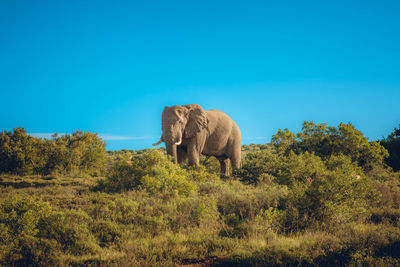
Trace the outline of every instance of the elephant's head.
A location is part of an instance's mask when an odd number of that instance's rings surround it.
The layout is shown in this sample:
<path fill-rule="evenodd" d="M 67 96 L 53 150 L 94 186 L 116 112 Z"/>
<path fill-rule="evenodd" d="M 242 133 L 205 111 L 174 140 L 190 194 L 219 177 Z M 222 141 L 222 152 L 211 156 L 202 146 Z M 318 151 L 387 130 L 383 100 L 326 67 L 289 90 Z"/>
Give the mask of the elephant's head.
<path fill-rule="evenodd" d="M 173 155 L 175 163 L 177 163 L 177 146 L 181 144 L 183 140 L 192 138 L 203 129 L 207 127 L 208 121 L 206 113 L 200 105 L 194 104 L 179 106 L 165 107 L 162 114 L 162 136 L 159 142 L 152 145 L 157 145 L 161 143 L 161 142 L 165 142 L 168 155 Z"/>

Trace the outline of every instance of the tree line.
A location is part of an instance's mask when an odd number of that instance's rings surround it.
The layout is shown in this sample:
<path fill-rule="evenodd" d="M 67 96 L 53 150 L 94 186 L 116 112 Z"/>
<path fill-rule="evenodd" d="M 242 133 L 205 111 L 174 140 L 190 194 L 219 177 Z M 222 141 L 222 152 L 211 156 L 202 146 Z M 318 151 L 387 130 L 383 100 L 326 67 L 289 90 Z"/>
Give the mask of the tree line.
<path fill-rule="evenodd" d="M 0 173 L 6 173 L 22 175 L 36 174 L 41 175 L 47 175 L 55 173 L 66 174 L 83 174 L 95 176 L 104 172 L 107 156 L 112 161 L 121 156 L 127 154 L 133 156 L 142 154 L 145 150 L 136 151 L 124 149 L 120 151 L 106 151 L 106 143 L 96 134 L 77 130 L 71 134 L 62 135 L 54 134 L 51 139 L 36 138 L 28 135 L 24 128 L 20 127 L 9 131 L 0 132 Z M 287 129 L 279 130 L 272 138 L 271 144 L 252 145 L 243 145 L 242 150 L 246 153 L 266 149 L 272 144 L 281 153 L 287 154 L 291 151 L 297 154 L 308 151 L 324 159 L 334 154 L 343 154 L 349 156 L 366 170 L 372 169 L 373 165 L 385 163 L 395 171 L 400 170 L 400 129 L 396 129 L 386 137 L 379 141 L 370 141 L 350 123 L 346 124 L 341 123 L 336 127 L 328 126 L 324 123 L 319 124 L 304 121 L 302 131 L 296 134 L 291 132 Z"/>
<path fill-rule="evenodd" d="M 84 174 L 93 176 L 100 175 L 104 169 L 104 164 L 106 157 L 106 143 L 96 134 L 76 130 L 71 134 L 67 134 L 60 136 L 54 134 L 51 139 L 46 139 L 36 138 L 28 135 L 24 128 L 19 127 L 11 131 L 5 131 L 0 133 L 0 173 L 6 173 L 22 175 L 29 175 L 33 174 L 44 175 L 54 174 L 55 173 L 73 175 L 75 174 L 80 175 Z"/>

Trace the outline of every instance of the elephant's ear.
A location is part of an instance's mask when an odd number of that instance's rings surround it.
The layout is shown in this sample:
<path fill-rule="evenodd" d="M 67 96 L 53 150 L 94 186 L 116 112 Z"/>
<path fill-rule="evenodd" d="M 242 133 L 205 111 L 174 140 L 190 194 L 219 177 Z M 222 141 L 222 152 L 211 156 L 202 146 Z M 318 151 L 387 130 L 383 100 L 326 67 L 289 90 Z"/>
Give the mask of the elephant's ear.
<path fill-rule="evenodd" d="M 189 104 L 191 105 L 187 105 L 183 106 L 187 109 L 187 115 L 188 121 L 185 128 L 184 133 L 185 138 L 191 138 L 195 136 L 200 131 L 208 126 L 208 119 L 206 113 L 203 108 L 199 105 L 195 104 Z"/>

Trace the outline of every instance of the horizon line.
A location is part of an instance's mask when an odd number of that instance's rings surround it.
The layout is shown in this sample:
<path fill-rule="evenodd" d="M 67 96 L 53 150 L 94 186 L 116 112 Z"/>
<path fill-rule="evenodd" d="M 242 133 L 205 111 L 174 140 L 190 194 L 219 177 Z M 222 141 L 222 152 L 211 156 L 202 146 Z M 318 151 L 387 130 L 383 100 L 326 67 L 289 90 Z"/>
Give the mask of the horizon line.
<path fill-rule="evenodd" d="M 155 139 L 159 139 L 159 136 L 153 136 L 149 135 L 143 136 L 127 136 L 119 135 L 107 134 L 97 133 L 97 134 L 102 140 L 109 141 L 117 141 L 134 140 Z M 51 139 L 52 137 L 55 133 L 26 133 L 29 135 L 33 137 L 47 139 Z M 267 137 L 261 136 L 258 136 L 254 137 L 244 137 L 241 139 L 246 140 L 260 140 L 267 139 Z M 60 136 L 68 134 L 66 133 L 57 133 Z"/>

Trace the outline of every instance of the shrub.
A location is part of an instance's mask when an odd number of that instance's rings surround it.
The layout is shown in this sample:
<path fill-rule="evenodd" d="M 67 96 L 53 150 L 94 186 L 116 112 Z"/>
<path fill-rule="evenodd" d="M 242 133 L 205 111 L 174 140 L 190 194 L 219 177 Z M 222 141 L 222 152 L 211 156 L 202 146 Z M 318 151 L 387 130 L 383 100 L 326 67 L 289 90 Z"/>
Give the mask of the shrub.
<path fill-rule="evenodd" d="M 384 256 L 388 256 L 397 258 L 400 253 L 400 230 L 396 227 L 385 225 L 361 224 L 352 223 L 350 224 L 342 225 L 337 231 L 336 235 L 340 238 L 345 246 L 347 246 L 353 255 L 353 259 L 357 261 L 357 257 L 369 255 L 381 257 Z"/>
<path fill-rule="evenodd" d="M 200 165 L 196 165 L 198 166 L 189 166 L 186 168 L 187 176 L 188 180 L 193 181 L 198 183 L 211 182 L 218 183 L 220 179 L 219 176 L 219 172 L 217 173 L 208 170 L 206 166 Z"/>
<path fill-rule="evenodd" d="M 100 246 L 104 247 L 105 246 L 115 245 L 118 244 L 122 236 L 122 232 L 119 226 L 114 222 L 103 220 L 95 220 L 97 221 L 93 221 L 90 225 L 90 228 L 93 234 L 95 235 L 99 242 Z"/>
<path fill-rule="evenodd" d="M 297 183 L 301 183 L 307 185 L 311 184 L 317 179 L 327 176 L 328 172 L 321 158 L 313 154 L 307 152 L 299 154 L 295 154 L 294 152 L 290 152 L 288 156 L 284 158 L 283 166 L 277 175 L 276 180 L 279 184 L 284 184 L 290 186 Z"/>
<path fill-rule="evenodd" d="M 97 193 L 94 199 L 91 200 L 92 204 L 89 208 L 88 213 L 90 216 L 96 220 L 103 220 L 115 222 L 126 225 L 134 222 L 138 212 L 139 204 L 137 201 L 125 196 L 117 195 L 112 199 L 106 198 L 107 194 L 103 193 Z"/>
<path fill-rule="evenodd" d="M 267 210 L 270 208 L 277 209 L 279 205 L 288 194 L 287 187 L 275 184 L 269 185 L 260 185 L 256 186 L 252 185 L 244 185 L 243 183 L 236 181 L 228 181 L 217 195 L 217 200 L 218 210 L 221 215 L 222 221 L 225 225 L 220 234 L 223 236 L 242 236 L 247 235 L 250 230 L 251 226 L 249 222 L 254 220 L 261 210 Z"/>
<path fill-rule="evenodd" d="M 44 237 L 54 239 L 61 244 L 63 250 L 74 255 L 80 255 L 91 254 L 96 252 L 100 249 L 90 228 L 92 221 L 88 214 L 81 210 L 67 210 L 65 211 L 60 211 L 52 213 L 45 222 L 43 229 L 40 235 Z"/>
<path fill-rule="evenodd" d="M 142 174 L 137 172 L 137 170 L 133 167 L 131 162 L 119 161 L 110 169 L 105 180 L 99 180 L 97 185 L 92 189 L 96 191 L 103 190 L 107 192 L 118 192 L 130 190 L 137 188 L 140 183 L 140 178 Z"/>
<path fill-rule="evenodd" d="M 0 207 L 0 225 L 3 230 L 2 237 L 2 242 L 9 242 L 15 239 L 19 236 L 36 236 L 40 230 L 40 228 L 51 214 L 52 210 L 49 204 L 40 200 L 40 199 L 33 197 L 22 198 L 18 195 L 10 198 L 6 198 Z"/>
<path fill-rule="evenodd" d="M 282 172 L 286 180 L 293 182 L 290 188 L 288 197 L 284 203 L 285 210 L 284 219 L 284 226 L 289 228 L 285 230 L 295 230 L 304 229 L 311 226 L 317 226 L 328 227 L 352 221 L 365 221 L 369 215 L 369 201 L 377 196 L 373 188 L 370 180 L 365 178 L 360 168 L 347 157 L 342 155 L 330 157 L 324 164 L 319 157 L 306 153 L 297 155 L 291 154 L 292 160 L 287 171 Z"/>
<path fill-rule="evenodd" d="M 261 209 L 257 215 L 256 214 L 255 220 L 258 224 L 262 226 L 263 229 L 269 229 L 274 230 L 279 229 L 280 225 L 281 218 L 281 214 L 282 212 L 277 209 L 273 207 L 269 207 L 268 209 Z"/>
<path fill-rule="evenodd" d="M 56 241 L 41 237 L 47 221 L 52 214 L 52 210 L 49 204 L 35 197 L 29 197 L 23 198 L 17 195 L 6 199 L 0 204 L 0 249 L 0 258 L 8 265 L 17 266 L 32 265 L 43 266 L 55 264 L 57 261 L 56 256 L 59 246 Z"/>
<path fill-rule="evenodd" d="M 371 219 L 372 222 L 378 224 L 382 224 L 380 223 L 392 225 L 398 227 L 400 227 L 400 210 L 388 207 L 378 207 L 380 208 L 375 208 L 372 210 Z"/>
<path fill-rule="evenodd" d="M 55 266 L 59 264 L 59 259 L 58 261 L 57 256 L 59 245 L 55 240 L 51 240 L 42 238 L 38 238 L 28 235 L 21 235 L 16 238 L 9 246 L 3 261 L 10 266 Z"/>
<path fill-rule="evenodd" d="M 282 167 L 282 159 L 276 152 L 271 149 L 265 149 L 260 151 L 252 152 L 247 153 L 243 161 L 242 167 L 237 174 L 243 182 L 251 184 L 256 184 L 263 181 L 264 175 L 268 174 L 269 175 L 274 176 L 278 175 L 279 171 Z"/>
<path fill-rule="evenodd" d="M 351 221 L 365 221 L 369 214 L 369 205 L 377 196 L 370 180 L 365 177 L 362 168 L 348 156 L 340 154 L 332 155 L 324 160 L 315 154 L 307 152 L 297 154 L 290 150 L 287 155 L 277 153 L 272 150 L 266 149 L 258 152 L 248 153 L 243 164 L 242 180 L 248 183 L 255 183 L 259 186 L 272 188 L 265 191 L 270 193 L 277 189 L 278 184 L 288 186 L 288 193 L 282 194 L 279 202 L 284 210 L 282 229 L 291 231 L 305 229 L 311 226 L 331 226 L 337 223 L 343 223 Z M 242 210 L 251 211 L 254 200 L 251 196 L 244 196 L 245 201 L 253 201 Z M 236 200 L 241 195 L 242 189 L 234 193 Z M 225 214 L 234 213 L 242 219 L 242 212 L 231 212 Z M 231 205 L 239 208 L 244 201 Z M 227 198 L 224 202 L 226 206 L 231 200 Z M 257 210 L 268 207 L 261 207 Z"/>
<path fill-rule="evenodd" d="M 400 169 L 400 126 L 399 124 L 399 128 L 395 128 L 393 132 L 387 136 L 387 137 L 380 141 L 380 144 L 388 150 L 389 154 L 389 155 L 385 160 L 386 163 L 395 171 L 399 171 Z"/>
<path fill-rule="evenodd" d="M 211 197 L 205 196 L 190 196 L 190 197 L 178 199 L 176 205 L 176 210 L 174 213 L 173 219 L 171 222 L 171 228 L 176 230 L 180 230 L 180 228 L 186 228 L 190 227 L 194 228 L 198 227 L 208 231 L 212 231 L 219 227 L 218 221 L 219 215 L 217 208 L 217 203 L 215 199 Z"/>
<path fill-rule="evenodd" d="M 370 203 L 374 207 L 386 207 L 390 208 L 399 209 L 400 207 L 400 192 L 399 183 L 395 178 L 394 180 L 382 181 L 373 181 L 373 185 L 375 190 L 377 191 L 379 195 L 376 199 L 372 199 Z"/>
<path fill-rule="evenodd" d="M 167 157 L 157 150 L 149 150 L 138 156 L 133 159 L 132 162 L 121 162 L 116 164 L 112 169 L 106 180 L 101 181 L 95 189 L 103 189 L 109 192 L 118 192 L 136 189 L 142 189 L 152 193 L 173 194 L 180 194 L 187 195 L 192 192 L 196 192 L 196 186 L 187 179 L 188 173 L 178 165 L 172 163 Z"/>

